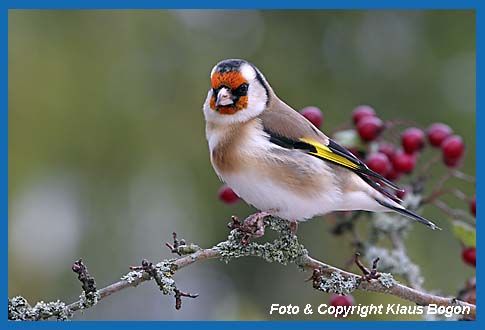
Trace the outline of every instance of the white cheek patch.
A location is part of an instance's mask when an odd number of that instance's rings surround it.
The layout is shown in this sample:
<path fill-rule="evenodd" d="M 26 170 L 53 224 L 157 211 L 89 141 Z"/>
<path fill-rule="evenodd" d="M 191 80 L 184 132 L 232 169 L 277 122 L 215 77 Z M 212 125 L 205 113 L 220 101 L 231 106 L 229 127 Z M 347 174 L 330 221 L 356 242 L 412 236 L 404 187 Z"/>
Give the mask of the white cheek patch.
<path fill-rule="evenodd" d="M 250 85 L 248 93 L 248 109 L 253 109 L 257 112 L 262 112 L 264 109 L 266 105 L 267 97 L 266 91 L 263 86 L 260 85 L 258 81 L 253 81 Z"/>
<path fill-rule="evenodd" d="M 245 63 L 241 65 L 240 70 L 241 73 L 247 82 L 252 81 L 256 78 L 256 73 L 253 67 L 250 65 L 246 63 Z"/>

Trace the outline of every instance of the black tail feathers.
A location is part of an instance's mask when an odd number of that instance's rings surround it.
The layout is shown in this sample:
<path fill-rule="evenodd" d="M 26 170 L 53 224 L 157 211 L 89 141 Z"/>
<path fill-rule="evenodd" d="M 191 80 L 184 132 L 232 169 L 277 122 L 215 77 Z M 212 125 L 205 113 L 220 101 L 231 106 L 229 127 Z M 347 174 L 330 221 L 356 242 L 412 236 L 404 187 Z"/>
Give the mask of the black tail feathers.
<path fill-rule="evenodd" d="M 441 230 L 441 228 L 437 226 L 432 222 L 421 216 L 411 211 L 404 208 L 400 208 L 396 206 L 390 204 L 384 201 L 376 199 L 377 202 L 383 206 L 392 210 L 402 215 L 412 219 L 421 223 L 429 227 L 434 230 L 439 229 L 437 230 Z"/>

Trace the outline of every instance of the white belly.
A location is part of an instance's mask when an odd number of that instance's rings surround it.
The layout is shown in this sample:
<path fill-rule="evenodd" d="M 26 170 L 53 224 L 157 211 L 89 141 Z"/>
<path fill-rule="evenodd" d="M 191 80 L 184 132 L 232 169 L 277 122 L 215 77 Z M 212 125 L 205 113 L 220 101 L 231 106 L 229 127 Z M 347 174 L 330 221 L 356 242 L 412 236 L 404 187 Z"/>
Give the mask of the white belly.
<path fill-rule="evenodd" d="M 248 170 L 247 172 L 235 175 L 228 175 L 223 177 L 224 181 L 235 191 L 238 196 L 261 211 L 267 211 L 271 210 L 275 216 L 290 220 L 304 220 L 333 211 L 341 199 L 340 192 L 328 193 L 323 192 L 316 193 L 312 196 L 302 196 L 290 191 L 276 182 L 271 181 Z"/>

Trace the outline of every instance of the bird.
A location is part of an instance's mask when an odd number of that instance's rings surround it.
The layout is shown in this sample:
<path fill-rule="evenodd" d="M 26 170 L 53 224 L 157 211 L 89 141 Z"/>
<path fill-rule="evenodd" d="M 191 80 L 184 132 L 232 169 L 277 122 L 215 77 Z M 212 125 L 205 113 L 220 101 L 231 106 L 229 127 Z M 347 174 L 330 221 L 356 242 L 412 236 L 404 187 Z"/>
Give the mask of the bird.
<path fill-rule="evenodd" d="M 210 153 L 210 161 L 218 177 L 224 182 L 241 198 L 260 211 L 246 219 L 248 226 L 258 226 L 252 232 L 257 238 L 263 234 L 262 219 L 269 215 L 285 219 L 296 223 L 335 211 L 350 211 L 361 210 L 375 212 L 395 212 L 419 222 L 433 229 L 440 229 L 437 225 L 403 206 L 396 194 L 401 190 L 397 185 L 372 170 L 348 150 L 327 136 L 303 116 L 279 98 L 259 69 L 248 61 L 240 59 L 225 59 L 216 64 L 210 72 L 210 87 L 203 108 L 206 125 L 205 131 Z"/>

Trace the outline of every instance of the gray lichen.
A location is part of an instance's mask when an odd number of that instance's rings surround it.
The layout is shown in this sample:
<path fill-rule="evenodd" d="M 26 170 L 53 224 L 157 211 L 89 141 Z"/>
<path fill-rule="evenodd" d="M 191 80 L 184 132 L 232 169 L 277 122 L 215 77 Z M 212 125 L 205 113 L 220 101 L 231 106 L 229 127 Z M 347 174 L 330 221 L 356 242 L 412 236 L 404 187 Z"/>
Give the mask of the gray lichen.
<path fill-rule="evenodd" d="M 325 292 L 329 292 L 341 295 L 348 295 L 357 289 L 360 283 L 360 279 L 354 276 L 345 277 L 341 274 L 337 272 L 333 272 L 329 278 L 323 277 L 320 278 L 320 283 L 316 289 Z"/>
<path fill-rule="evenodd" d="M 143 272 L 141 271 L 130 271 L 130 272 L 122 276 L 120 279 L 129 283 L 132 283 L 142 278 L 143 276 Z"/>
<path fill-rule="evenodd" d="M 175 295 L 175 291 L 176 287 L 175 281 L 173 278 L 173 276 L 178 267 L 174 264 L 174 259 L 164 260 L 156 264 L 155 267 L 156 273 L 155 280 L 159 286 L 162 293 L 166 295 L 166 294 Z"/>
<path fill-rule="evenodd" d="M 380 273 L 380 277 L 378 279 L 379 283 L 383 285 L 385 288 L 389 289 L 394 286 L 397 282 L 396 281 L 390 273 Z"/>
<path fill-rule="evenodd" d="M 97 304 L 100 297 L 99 292 L 97 291 L 95 292 L 91 292 L 87 293 L 83 291 L 79 297 L 79 306 L 81 310 L 86 309 L 92 307 Z"/>
<path fill-rule="evenodd" d="M 17 296 L 8 300 L 8 319 L 16 321 L 33 321 L 44 320 L 55 316 L 57 320 L 65 321 L 69 320 L 72 315 L 71 311 L 67 308 L 65 303 L 58 300 L 54 302 L 48 302 L 40 301 L 32 308 L 26 299 L 20 296 Z"/>
<path fill-rule="evenodd" d="M 177 265 L 174 263 L 175 259 L 166 259 L 154 265 L 150 263 L 146 265 L 146 269 L 141 270 L 133 270 L 121 277 L 121 280 L 126 281 L 129 283 L 133 283 L 141 279 L 149 280 L 153 279 L 157 284 L 164 295 L 168 294 L 175 295 L 176 286 L 175 281 L 173 277 L 177 269 Z"/>
<path fill-rule="evenodd" d="M 214 248 L 221 252 L 221 260 L 227 263 L 233 259 L 248 256 L 256 256 L 261 258 L 268 262 L 277 262 L 285 265 L 289 263 L 295 263 L 299 264 L 302 257 L 306 256 L 308 253 L 304 246 L 299 243 L 297 237 L 291 230 L 289 221 L 272 217 L 264 219 L 264 225 L 272 230 L 276 231 L 280 235 L 274 241 L 261 244 L 254 242 L 244 245 L 242 241 L 244 234 L 235 229 L 230 232 L 227 240 L 218 244 Z"/>
<path fill-rule="evenodd" d="M 177 249 L 177 251 L 179 254 L 180 255 L 186 255 L 194 253 L 202 249 L 198 245 L 193 243 L 188 243 L 190 244 L 184 244 L 180 245 Z"/>

